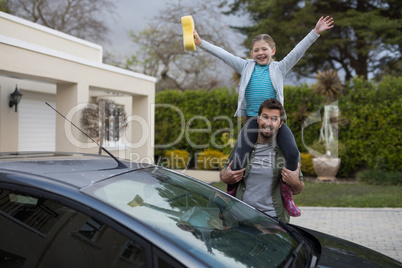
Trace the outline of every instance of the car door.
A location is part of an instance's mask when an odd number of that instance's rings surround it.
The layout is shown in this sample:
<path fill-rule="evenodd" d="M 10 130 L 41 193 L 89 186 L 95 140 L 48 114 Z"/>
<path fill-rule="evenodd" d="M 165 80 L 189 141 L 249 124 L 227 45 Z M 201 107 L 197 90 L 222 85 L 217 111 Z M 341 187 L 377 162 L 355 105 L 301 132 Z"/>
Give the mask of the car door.
<path fill-rule="evenodd" d="M 34 194 L 30 193 L 28 189 L 20 190 L 15 190 L 11 187 L 3 188 L 0 184 L 0 267 L 112 267 L 182 267 L 182 265 L 150 243 L 131 231 L 127 230 L 122 231 L 122 227 L 107 220 L 108 224 L 104 223 L 104 215 L 98 215 L 83 205 L 76 203 L 72 206 L 72 201 L 65 198 L 36 190 Z M 90 216 L 87 211 L 91 211 Z"/>

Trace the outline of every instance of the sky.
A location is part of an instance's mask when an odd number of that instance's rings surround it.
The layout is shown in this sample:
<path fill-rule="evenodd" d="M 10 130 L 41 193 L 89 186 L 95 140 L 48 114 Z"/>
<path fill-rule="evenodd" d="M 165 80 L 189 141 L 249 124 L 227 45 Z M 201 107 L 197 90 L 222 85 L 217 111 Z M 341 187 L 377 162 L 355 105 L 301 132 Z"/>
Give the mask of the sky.
<path fill-rule="evenodd" d="M 167 0 L 116 0 L 115 3 L 116 7 L 115 12 L 115 16 L 106 18 L 107 24 L 110 30 L 108 37 L 110 41 L 110 45 L 104 45 L 104 49 L 108 50 L 111 53 L 120 56 L 130 56 L 132 49 L 132 43 L 129 37 L 129 30 L 139 31 L 146 27 L 149 22 L 158 14 L 160 8 L 161 8 L 166 4 Z"/>
<path fill-rule="evenodd" d="M 103 44 L 104 52 L 106 51 L 114 55 L 117 59 L 121 59 L 124 61 L 132 55 L 134 54 L 133 44 L 129 36 L 130 30 L 136 31 L 141 31 L 158 15 L 160 10 L 164 8 L 171 1 L 167 0 L 115 0 L 116 9 L 115 10 L 115 16 L 105 17 L 106 23 L 110 30 L 108 37 L 110 44 Z M 223 15 L 222 19 L 226 20 L 228 25 L 234 25 L 238 26 L 247 25 L 247 19 L 234 16 L 227 16 Z M 285 80 L 285 84 L 289 84 L 293 85 L 302 82 L 312 83 L 309 79 L 303 80 L 299 80 L 289 75 Z M 240 48 L 242 40 L 237 40 L 239 44 L 234 44 L 234 47 Z M 180 19 L 178 17 L 178 23 L 180 23 Z M 245 55 L 237 55 L 241 57 Z M 231 72 L 230 68 L 227 69 Z"/>
<path fill-rule="evenodd" d="M 169 0 L 116 0 L 115 3 L 116 6 L 114 18 L 110 17 L 105 18 L 110 31 L 108 36 L 110 44 L 103 45 L 105 50 L 117 56 L 123 56 L 126 58 L 132 55 L 133 45 L 130 39 L 129 34 L 130 30 L 136 31 L 140 31 L 146 27 L 152 20 L 152 19 L 158 15 L 160 10 L 169 3 Z M 238 17 L 234 17 L 222 16 L 223 19 L 227 20 L 229 25 L 234 25 L 241 21 Z M 180 23 L 180 18 L 178 18 L 178 23 Z"/>

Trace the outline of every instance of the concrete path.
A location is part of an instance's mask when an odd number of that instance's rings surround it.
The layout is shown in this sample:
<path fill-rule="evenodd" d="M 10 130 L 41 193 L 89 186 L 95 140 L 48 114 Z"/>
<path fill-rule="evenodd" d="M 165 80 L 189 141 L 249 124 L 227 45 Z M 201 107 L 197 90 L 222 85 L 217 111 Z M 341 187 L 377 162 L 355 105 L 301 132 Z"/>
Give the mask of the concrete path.
<path fill-rule="evenodd" d="M 300 207 L 302 214 L 300 217 L 291 217 L 290 223 L 312 229 L 332 235 L 354 242 L 384 254 L 402 262 L 402 208 L 338 208 L 316 207 Z"/>

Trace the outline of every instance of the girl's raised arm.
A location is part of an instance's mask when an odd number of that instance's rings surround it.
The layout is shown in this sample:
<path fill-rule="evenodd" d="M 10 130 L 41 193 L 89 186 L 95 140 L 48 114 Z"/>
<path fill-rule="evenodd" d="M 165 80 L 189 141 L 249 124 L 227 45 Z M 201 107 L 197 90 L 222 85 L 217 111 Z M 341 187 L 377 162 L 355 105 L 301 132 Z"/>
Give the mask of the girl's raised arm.
<path fill-rule="evenodd" d="M 334 27 L 333 23 L 334 21 L 332 17 L 326 16 L 325 18 L 323 17 L 320 18 L 317 23 L 314 29 L 314 31 L 318 34 L 319 34 L 324 31 Z"/>

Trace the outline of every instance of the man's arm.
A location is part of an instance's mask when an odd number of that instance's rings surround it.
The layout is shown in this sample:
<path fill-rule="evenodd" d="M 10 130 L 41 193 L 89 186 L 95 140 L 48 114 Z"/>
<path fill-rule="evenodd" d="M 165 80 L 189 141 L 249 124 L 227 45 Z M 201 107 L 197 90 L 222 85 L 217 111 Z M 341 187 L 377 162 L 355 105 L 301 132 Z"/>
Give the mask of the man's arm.
<path fill-rule="evenodd" d="M 300 165 L 298 165 L 297 169 L 294 171 L 292 171 L 283 167 L 281 173 L 283 182 L 292 187 L 293 194 L 298 194 L 302 192 L 304 188 L 304 182 L 300 179 L 299 174 L 300 176 Z"/>
<path fill-rule="evenodd" d="M 234 171 L 231 168 L 236 150 L 237 146 L 237 141 L 236 141 L 232 148 L 228 158 L 220 173 L 220 178 L 224 183 L 229 184 L 234 184 L 240 181 L 243 177 L 243 176 L 245 169 Z"/>

